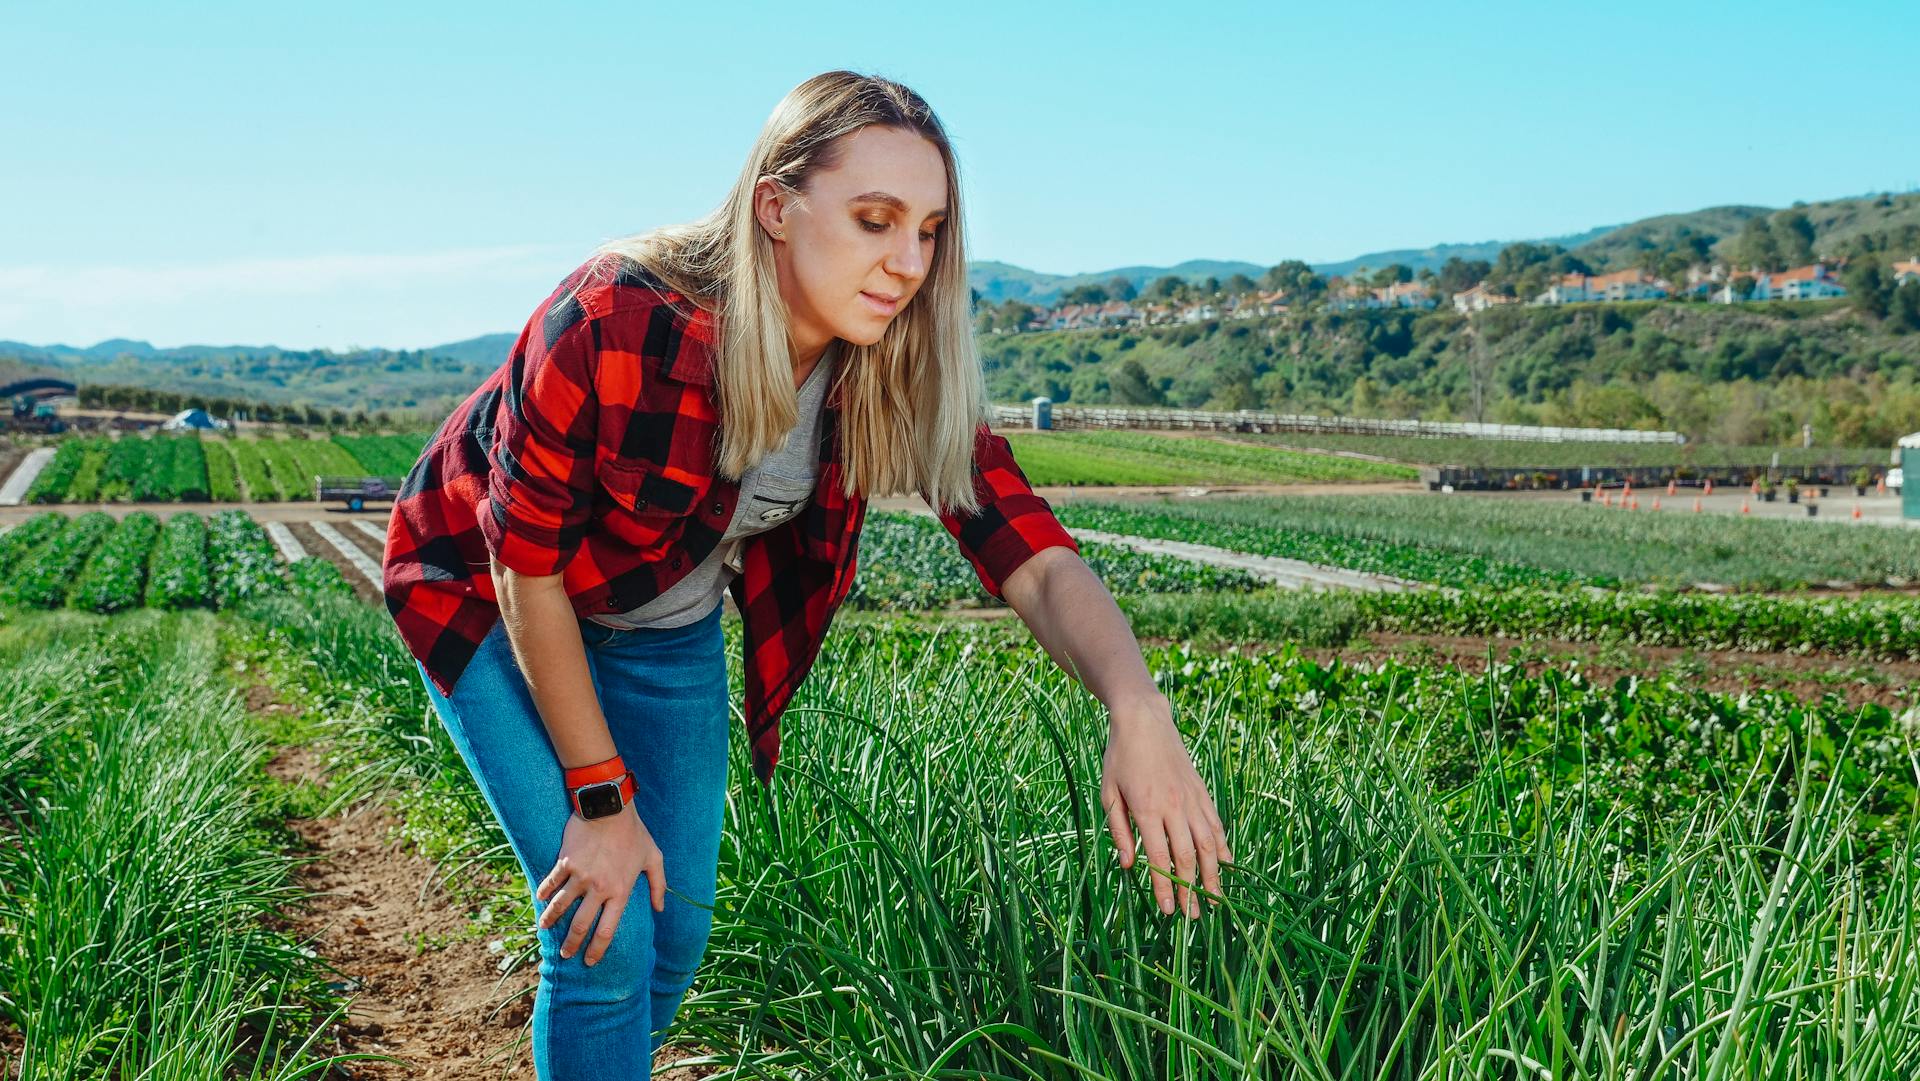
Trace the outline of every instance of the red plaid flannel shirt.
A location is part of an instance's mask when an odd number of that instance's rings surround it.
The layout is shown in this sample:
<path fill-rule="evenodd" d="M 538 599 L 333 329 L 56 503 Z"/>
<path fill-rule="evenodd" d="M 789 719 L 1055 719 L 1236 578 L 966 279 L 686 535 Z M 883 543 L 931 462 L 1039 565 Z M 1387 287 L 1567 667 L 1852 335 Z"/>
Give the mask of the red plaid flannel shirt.
<path fill-rule="evenodd" d="M 443 422 L 410 472 L 393 506 L 385 548 L 383 592 L 401 636 L 437 687 L 447 695 L 499 615 L 488 556 L 525 575 L 559 574 L 577 615 L 628 611 L 663 593 L 715 549 L 734 512 L 740 486 L 713 474 L 718 419 L 712 387 L 713 319 L 694 306 L 624 260 L 617 277 L 581 286 L 591 262 L 575 269 L 533 313 L 505 363 Z M 743 620 L 744 709 L 755 774 L 769 785 L 779 753 L 779 717 L 817 656 L 833 616 L 852 584 L 866 500 L 842 495 L 837 387 L 824 404 L 817 486 L 803 511 L 743 545 L 742 571 L 728 586 Z M 1007 441 L 982 423 L 975 436 L 974 473 L 982 507 L 975 516 L 940 515 L 987 592 L 1002 600 L 1002 584 L 1026 559 L 1049 545 L 1079 548 L 1018 469 Z"/>

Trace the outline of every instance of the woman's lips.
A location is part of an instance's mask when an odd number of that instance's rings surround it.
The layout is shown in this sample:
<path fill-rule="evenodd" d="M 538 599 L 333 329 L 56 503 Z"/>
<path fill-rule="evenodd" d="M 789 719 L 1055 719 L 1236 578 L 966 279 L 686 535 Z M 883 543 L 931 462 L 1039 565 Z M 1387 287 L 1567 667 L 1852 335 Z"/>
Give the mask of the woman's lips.
<path fill-rule="evenodd" d="M 882 315 L 892 315 L 898 307 L 898 301 L 885 301 L 868 292 L 862 291 L 861 295 L 876 313 Z"/>

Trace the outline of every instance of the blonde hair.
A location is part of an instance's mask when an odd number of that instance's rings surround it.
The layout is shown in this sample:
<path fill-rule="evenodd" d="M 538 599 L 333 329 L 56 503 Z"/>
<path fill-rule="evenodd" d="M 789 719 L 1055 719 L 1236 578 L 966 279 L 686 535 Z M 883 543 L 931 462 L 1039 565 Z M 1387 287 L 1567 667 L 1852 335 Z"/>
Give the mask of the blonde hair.
<path fill-rule="evenodd" d="M 932 506 L 971 514 L 978 509 L 972 455 L 977 426 L 990 418 L 990 406 L 972 331 L 957 168 L 950 142 L 930 106 L 915 92 L 893 81 L 837 69 L 814 76 L 790 90 L 768 117 L 728 197 L 704 218 L 606 242 L 594 254 L 630 258 L 668 288 L 716 315 L 715 383 L 722 422 L 716 469 L 731 479 L 783 446 L 798 419 L 797 395 L 772 241 L 758 225 L 752 193 L 760 176 L 771 176 L 804 205 L 806 184 L 816 170 L 836 168 L 845 155 L 843 137 L 874 123 L 919 133 L 939 149 L 947 173 L 948 213 L 924 282 L 873 346 L 843 342 L 835 379 L 843 395 L 839 419 L 845 493 L 850 497 L 922 494 Z"/>

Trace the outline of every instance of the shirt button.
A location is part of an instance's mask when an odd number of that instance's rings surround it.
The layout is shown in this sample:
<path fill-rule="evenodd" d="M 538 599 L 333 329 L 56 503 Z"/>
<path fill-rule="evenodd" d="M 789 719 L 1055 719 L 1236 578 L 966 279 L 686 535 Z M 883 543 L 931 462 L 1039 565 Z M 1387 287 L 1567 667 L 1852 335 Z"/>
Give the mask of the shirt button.
<path fill-rule="evenodd" d="M 713 514 L 718 515 L 724 511 L 724 503 L 720 501 L 716 501 L 713 505 Z"/>
<path fill-rule="evenodd" d="M 681 558 L 677 556 L 671 560 L 671 567 L 676 570 L 680 568 L 682 563 Z"/>
<path fill-rule="evenodd" d="M 606 607 L 610 610 L 617 610 L 619 607 L 619 603 L 615 598 L 609 597 L 606 602 Z"/>
<path fill-rule="evenodd" d="M 647 505 L 647 501 L 645 497 L 636 497 L 635 509 L 643 509 Z"/>

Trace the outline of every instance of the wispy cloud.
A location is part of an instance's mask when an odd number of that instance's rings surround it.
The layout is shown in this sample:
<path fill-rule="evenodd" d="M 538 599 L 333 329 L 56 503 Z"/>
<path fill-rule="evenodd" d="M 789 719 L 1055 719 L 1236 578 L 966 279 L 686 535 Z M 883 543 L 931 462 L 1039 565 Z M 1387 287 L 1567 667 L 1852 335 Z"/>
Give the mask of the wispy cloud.
<path fill-rule="evenodd" d="M 413 347 L 491 331 L 514 329 L 570 267 L 586 256 L 588 244 L 524 244 L 411 253 L 349 253 L 182 263 L 0 266 L 0 338 L 82 345 L 110 337 L 143 338 L 163 345 L 185 342 L 268 342 L 293 347 L 358 344 Z"/>

